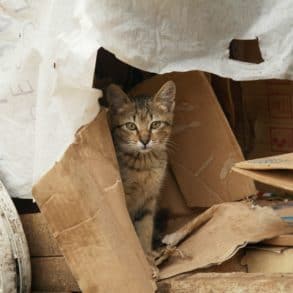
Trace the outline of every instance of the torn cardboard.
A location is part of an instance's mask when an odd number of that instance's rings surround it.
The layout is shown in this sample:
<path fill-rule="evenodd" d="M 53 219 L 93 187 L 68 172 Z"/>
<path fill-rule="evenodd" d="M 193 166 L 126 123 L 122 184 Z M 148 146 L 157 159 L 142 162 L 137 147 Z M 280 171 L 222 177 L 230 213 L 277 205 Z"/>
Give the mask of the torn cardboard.
<path fill-rule="evenodd" d="M 258 205 L 265 206 L 269 206 L 273 208 L 274 210 L 282 220 L 286 222 L 290 225 L 293 225 L 293 201 L 285 197 L 283 198 L 276 196 L 269 196 L 271 197 L 267 197 L 267 200 L 259 199 L 256 201 Z M 284 235 L 280 235 L 271 239 L 267 239 L 261 242 L 267 245 L 279 246 L 288 247 L 292 247 L 293 245 L 293 234 L 286 234 Z"/>
<path fill-rule="evenodd" d="M 189 207 L 207 207 L 218 203 L 237 200 L 254 193 L 255 191 L 252 181 L 242 178 L 237 174 L 229 172 L 234 163 L 244 159 L 239 146 L 219 105 L 217 100 L 207 79 L 203 73 L 195 71 L 181 73 L 177 72 L 163 75 L 159 75 L 147 80 L 133 89 L 130 94 L 134 95 L 143 94 L 147 94 L 152 95 L 160 88 L 162 84 L 168 80 L 173 80 L 176 85 L 176 96 L 175 121 L 172 140 L 174 143 L 174 151 L 170 151 L 170 164 L 178 184 Z"/>
<path fill-rule="evenodd" d="M 77 133 L 75 142 L 68 148 L 63 157 L 34 187 L 33 192 L 41 211 L 45 217 L 52 232 L 82 292 L 148 292 L 153 292 L 153 285 L 148 265 L 128 214 L 126 207 L 121 180 L 109 129 L 107 123 L 106 114 L 103 110 L 93 122 L 83 128 Z"/>
<path fill-rule="evenodd" d="M 293 191 L 293 169 L 292 165 L 293 159 L 293 153 L 288 153 L 290 154 L 286 154 L 268 157 L 240 162 L 235 164 L 232 171 L 242 174 L 255 180 L 275 187 L 281 188 L 288 191 Z"/>
<path fill-rule="evenodd" d="M 166 263 L 163 264 L 160 270 L 160 279 L 168 278 L 180 274 L 202 268 L 208 267 L 216 264 L 220 264 L 235 255 L 238 250 L 250 243 L 254 243 L 293 231 L 293 228 L 281 220 L 277 214 L 269 207 L 252 206 L 251 203 L 239 202 L 233 203 L 225 203 L 214 206 L 174 233 L 166 236 L 162 241 L 168 245 L 167 250 L 175 246 L 179 243 L 177 247 L 180 253 L 173 253 Z"/>

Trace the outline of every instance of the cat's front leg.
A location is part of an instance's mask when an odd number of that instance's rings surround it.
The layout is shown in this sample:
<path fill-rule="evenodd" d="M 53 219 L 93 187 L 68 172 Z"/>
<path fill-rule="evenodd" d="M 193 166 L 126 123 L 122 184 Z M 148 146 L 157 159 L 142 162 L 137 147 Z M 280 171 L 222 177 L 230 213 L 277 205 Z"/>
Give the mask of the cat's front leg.
<path fill-rule="evenodd" d="M 156 207 L 156 202 L 155 198 L 151 198 L 151 199 L 147 201 L 143 207 L 140 212 L 140 217 L 135 220 L 135 226 L 137 233 L 138 236 L 142 246 L 145 252 L 148 256 L 152 254 L 152 242 L 154 226 L 154 219 Z"/>
<path fill-rule="evenodd" d="M 154 219 L 156 208 L 156 201 L 153 197 L 151 200 L 147 202 L 140 212 L 140 218 L 135 221 L 135 227 L 141 244 L 143 248 L 146 255 L 148 261 L 151 266 L 152 273 L 153 279 L 157 279 L 159 275 L 159 271 L 156 265 L 155 264 L 155 255 L 152 249 L 152 245 L 154 225 Z"/>

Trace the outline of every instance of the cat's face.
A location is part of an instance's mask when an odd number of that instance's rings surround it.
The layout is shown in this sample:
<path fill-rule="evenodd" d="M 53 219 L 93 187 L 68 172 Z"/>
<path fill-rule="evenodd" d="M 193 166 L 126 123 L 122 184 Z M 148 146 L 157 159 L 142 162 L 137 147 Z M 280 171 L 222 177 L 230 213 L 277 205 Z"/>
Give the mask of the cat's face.
<path fill-rule="evenodd" d="M 117 85 L 110 85 L 107 90 L 107 97 L 110 107 L 110 120 L 113 138 L 117 147 L 122 150 L 129 153 L 136 152 L 148 152 L 152 150 L 165 150 L 170 136 L 173 119 L 173 114 L 175 103 L 175 96 L 176 88 L 174 82 L 168 80 L 161 88 L 155 96 L 151 97 L 146 96 L 128 97 Z"/>

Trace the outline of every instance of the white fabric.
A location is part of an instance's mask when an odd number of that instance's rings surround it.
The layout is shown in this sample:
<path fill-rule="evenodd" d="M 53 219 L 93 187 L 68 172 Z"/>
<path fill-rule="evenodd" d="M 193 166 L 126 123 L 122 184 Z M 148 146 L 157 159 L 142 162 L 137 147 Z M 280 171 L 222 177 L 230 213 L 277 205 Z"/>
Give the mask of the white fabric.
<path fill-rule="evenodd" d="M 127 0 L 123 1 L 113 0 L 1 0 L 0 5 L 0 177 L 5 182 L 13 196 L 22 197 L 30 197 L 32 183 L 39 179 L 62 155 L 74 138 L 75 131 L 82 125 L 92 120 L 98 112 L 97 99 L 101 92 L 91 89 L 97 49 L 102 46 L 116 54 L 120 59 L 132 65 L 148 71 L 160 73 L 198 69 L 239 80 L 274 78 L 282 78 L 293 79 L 293 0 L 259 0 L 251 1 L 229 0 L 153 0 L 143 1 Z M 232 39 L 254 39 L 258 38 L 264 63 L 252 64 L 235 61 L 228 58 L 228 47 Z"/>

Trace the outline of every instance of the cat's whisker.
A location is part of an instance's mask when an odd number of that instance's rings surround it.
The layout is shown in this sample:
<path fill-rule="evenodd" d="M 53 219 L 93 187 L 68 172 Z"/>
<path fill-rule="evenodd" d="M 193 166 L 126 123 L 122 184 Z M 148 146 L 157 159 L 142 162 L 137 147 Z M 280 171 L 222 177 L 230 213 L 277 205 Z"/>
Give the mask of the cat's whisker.
<path fill-rule="evenodd" d="M 130 97 L 120 88 L 114 85 L 110 85 L 107 89 L 107 100 L 109 104 L 109 115 L 111 128 L 125 194 L 125 198 L 128 210 L 132 220 L 136 225 L 138 235 L 145 251 L 149 256 L 152 249 L 152 243 L 153 227 L 152 223 L 149 219 L 154 217 L 156 211 L 156 207 L 167 166 L 167 152 L 172 151 L 176 151 L 177 147 L 175 143 L 169 140 L 171 133 L 171 127 L 173 120 L 173 113 L 176 88 L 174 82 L 168 80 L 155 95 L 151 97 L 146 95 Z"/>

